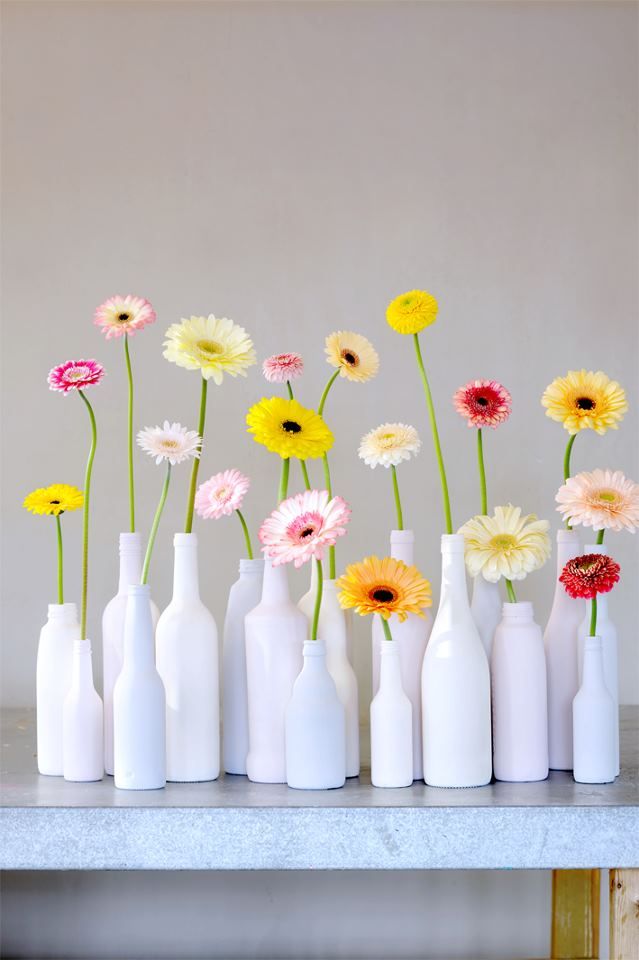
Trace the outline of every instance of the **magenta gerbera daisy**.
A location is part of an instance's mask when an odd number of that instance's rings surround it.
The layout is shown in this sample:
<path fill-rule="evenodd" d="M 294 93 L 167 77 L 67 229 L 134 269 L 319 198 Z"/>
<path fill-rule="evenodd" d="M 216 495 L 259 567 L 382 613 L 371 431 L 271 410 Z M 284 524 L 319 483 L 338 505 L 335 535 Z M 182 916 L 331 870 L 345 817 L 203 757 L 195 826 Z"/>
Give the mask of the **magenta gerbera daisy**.
<path fill-rule="evenodd" d="M 283 383 L 297 378 L 301 376 L 304 368 L 303 359 L 301 355 L 297 353 L 283 353 L 271 356 L 264 361 L 262 368 L 263 374 L 266 380 L 271 383 Z"/>
<path fill-rule="evenodd" d="M 94 323 L 101 327 L 107 339 L 133 333 L 156 320 L 156 314 L 150 302 L 143 298 L 129 294 L 125 296 L 116 295 L 108 299 L 95 310 L 94 317 Z"/>
<path fill-rule="evenodd" d="M 510 416 L 512 399 L 508 390 L 501 384 L 493 380 L 473 380 L 457 390 L 453 396 L 453 403 L 458 413 L 466 419 L 469 427 L 483 428 L 489 426 L 495 428 Z"/>
<path fill-rule="evenodd" d="M 243 500 L 250 486 L 249 478 L 236 469 L 229 469 L 215 475 L 205 482 L 201 484 L 197 491 L 195 499 L 195 509 L 199 516 L 205 519 L 218 519 L 224 516 L 228 516 L 241 508 Z"/>
<path fill-rule="evenodd" d="M 321 561 L 325 547 L 334 545 L 338 537 L 344 534 L 352 512 L 347 503 L 339 496 L 329 499 L 328 491 L 310 490 L 285 500 L 264 522 L 258 534 L 265 553 L 275 565 L 293 562 L 296 568 L 313 558 Z"/>
<path fill-rule="evenodd" d="M 620 568 L 619 564 L 606 554 L 586 554 L 569 560 L 563 569 L 559 579 L 568 594 L 574 598 L 592 599 L 599 594 L 609 592 L 619 580 Z"/>
<path fill-rule="evenodd" d="M 68 361 L 53 368 L 48 376 L 49 389 L 67 394 L 71 391 L 80 390 L 98 384 L 104 375 L 104 367 L 94 359 L 82 360 Z"/>

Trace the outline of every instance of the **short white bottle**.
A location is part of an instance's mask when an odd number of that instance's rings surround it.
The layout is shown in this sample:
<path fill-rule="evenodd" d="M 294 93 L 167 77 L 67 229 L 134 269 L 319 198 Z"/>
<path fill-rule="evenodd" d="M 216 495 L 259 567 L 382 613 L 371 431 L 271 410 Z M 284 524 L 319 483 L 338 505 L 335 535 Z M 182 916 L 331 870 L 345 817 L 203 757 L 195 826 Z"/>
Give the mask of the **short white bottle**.
<path fill-rule="evenodd" d="M 485 579 L 482 575 L 474 576 L 471 603 L 471 612 L 481 638 L 488 660 L 490 664 L 495 631 L 502 618 L 502 605 L 499 582 L 493 583 Z"/>
<path fill-rule="evenodd" d="M 36 689 L 37 760 L 39 774 L 54 776 L 63 776 L 63 712 L 64 702 L 71 685 L 73 650 L 73 643 L 81 637 L 76 605 L 72 603 L 49 604 L 47 622 L 41 630 L 37 654 Z"/>
<path fill-rule="evenodd" d="M 616 777 L 615 704 L 606 684 L 604 676 L 601 638 L 588 636 L 585 641 L 582 684 L 573 702 L 573 775 L 576 782 L 587 783 L 611 783 Z"/>
<path fill-rule="evenodd" d="M 412 705 L 403 688 L 401 663 L 399 649 L 396 640 L 389 641 L 384 639 L 380 653 L 380 675 L 379 688 L 372 701 L 370 709 L 371 739 L 371 781 L 374 787 L 397 788 L 408 786 L 413 782 L 413 730 Z"/>
<path fill-rule="evenodd" d="M 97 781 L 102 779 L 104 774 L 103 729 L 103 708 L 102 701 L 94 687 L 92 663 L 91 640 L 74 640 L 73 650 L 71 687 L 65 699 L 63 711 L 63 775 L 66 780 L 77 782 Z"/>
<path fill-rule="evenodd" d="M 165 695 L 163 683 L 156 669 L 154 635 L 150 604 L 149 585 L 129 585 L 125 625 L 123 665 L 115 684 L 113 695 L 114 737 L 114 782 L 117 789 L 146 790 L 163 788 L 166 782 L 166 740 Z"/>

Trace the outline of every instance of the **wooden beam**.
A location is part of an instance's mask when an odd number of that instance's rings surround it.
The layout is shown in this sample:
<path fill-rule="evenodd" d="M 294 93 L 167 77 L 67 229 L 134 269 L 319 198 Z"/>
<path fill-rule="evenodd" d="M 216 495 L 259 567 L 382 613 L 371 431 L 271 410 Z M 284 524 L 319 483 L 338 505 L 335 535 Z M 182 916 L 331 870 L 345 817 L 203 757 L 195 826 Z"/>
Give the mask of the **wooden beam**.
<path fill-rule="evenodd" d="M 596 960 L 599 956 L 600 874 L 599 870 L 554 870 L 552 880 L 552 902 L 551 957 L 555 960 Z"/>
<path fill-rule="evenodd" d="M 610 960 L 637 960 L 639 956 L 639 869 L 618 869 L 610 871 Z"/>

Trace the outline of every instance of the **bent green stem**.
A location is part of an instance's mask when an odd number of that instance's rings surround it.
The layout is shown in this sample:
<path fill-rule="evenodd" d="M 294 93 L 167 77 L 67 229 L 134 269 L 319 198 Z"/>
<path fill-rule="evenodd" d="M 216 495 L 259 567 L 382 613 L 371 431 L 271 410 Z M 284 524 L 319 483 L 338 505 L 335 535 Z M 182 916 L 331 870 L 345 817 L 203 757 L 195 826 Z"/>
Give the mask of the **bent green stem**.
<path fill-rule="evenodd" d="M 243 515 L 239 509 L 237 509 L 236 513 L 240 521 L 242 527 L 246 545 L 248 559 L 252 560 L 254 557 L 248 527 L 246 523 L 245 519 Z"/>
<path fill-rule="evenodd" d="M 61 606 L 64 602 L 63 571 L 63 545 L 60 515 L 55 515 L 57 535 L 57 562 L 58 566 L 57 571 L 58 602 Z"/>
<path fill-rule="evenodd" d="M 477 433 L 477 452 L 481 498 L 481 513 L 485 516 L 488 512 L 487 490 L 485 468 L 483 452 L 482 428 L 478 428 Z"/>
<path fill-rule="evenodd" d="M 383 627 L 384 632 L 385 640 L 392 642 L 393 639 L 389 623 L 388 623 L 387 619 L 380 615 L 380 619 Z"/>
<path fill-rule="evenodd" d="M 565 483 L 571 475 L 571 467 L 570 465 L 572 448 L 577 435 L 573 433 L 570 437 L 565 450 L 563 467 L 564 481 Z M 565 522 L 566 529 L 571 530 L 570 518 L 567 518 Z"/>
<path fill-rule="evenodd" d="M 403 521 L 403 517 L 397 476 L 396 465 L 391 464 L 394 497 L 397 517 L 398 530 L 404 530 Z"/>
<path fill-rule="evenodd" d="M 82 574 L 80 640 L 86 640 L 88 586 L 88 553 L 89 531 L 89 513 L 92 471 L 97 443 L 97 428 L 93 408 L 80 388 L 77 392 L 86 406 L 89 415 L 91 428 L 91 443 L 85 473 L 82 541 Z"/>
<path fill-rule="evenodd" d="M 185 527 L 185 533 L 191 533 L 193 523 L 194 503 L 197 485 L 197 481 L 202 451 L 205 425 L 206 412 L 207 390 L 208 382 L 206 378 L 202 377 L 200 405 L 198 425 L 198 433 L 200 437 L 200 443 L 198 449 L 200 456 L 194 457 L 193 461 L 187 505 L 187 511 Z"/>
<path fill-rule="evenodd" d="M 323 570 L 321 560 L 315 559 L 317 574 L 317 586 L 314 610 L 311 631 L 311 640 L 316 641 L 317 639 L 319 620 L 323 590 Z"/>
<path fill-rule="evenodd" d="M 425 394 L 434 446 L 439 470 L 446 530 L 449 535 L 453 533 L 451 509 L 446 475 L 432 396 L 422 357 L 418 335 L 416 332 L 413 336 L 416 356 Z"/>
<path fill-rule="evenodd" d="M 280 503 L 287 498 L 289 478 L 290 468 L 290 462 L 289 458 L 283 458 L 282 463 L 280 481 L 278 495 L 278 503 Z"/>
<path fill-rule="evenodd" d="M 596 595 L 592 598 L 591 605 L 590 632 L 590 636 L 596 636 L 597 616 L 597 597 Z"/>
<path fill-rule="evenodd" d="M 289 397 L 289 399 L 293 400 L 294 399 L 294 395 L 293 390 L 291 384 L 289 380 L 287 380 L 286 383 L 287 390 Z"/>
<path fill-rule="evenodd" d="M 341 367 L 339 367 L 331 376 L 326 384 L 320 399 L 320 401 L 317 412 L 320 416 L 323 416 L 324 407 L 330 390 L 337 377 L 340 375 Z"/>
<path fill-rule="evenodd" d="M 171 464 L 167 460 L 167 470 L 160 497 L 152 525 L 144 559 L 141 578 L 141 584 L 147 584 L 151 558 L 159 525 L 169 489 L 171 474 Z"/>
<path fill-rule="evenodd" d="M 129 337 L 127 333 L 124 334 L 124 347 L 128 384 L 128 461 L 130 532 L 135 533 L 135 492 L 134 475 L 133 452 L 133 410 L 134 392 L 132 372 L 129 349 Z"/>
<path fill-rule="evenodd" d="M 511 580 L 507 578 L 504 578 L 509 602 L 513 603 L 517 603 L 517 600 L 514 588 Z"/>

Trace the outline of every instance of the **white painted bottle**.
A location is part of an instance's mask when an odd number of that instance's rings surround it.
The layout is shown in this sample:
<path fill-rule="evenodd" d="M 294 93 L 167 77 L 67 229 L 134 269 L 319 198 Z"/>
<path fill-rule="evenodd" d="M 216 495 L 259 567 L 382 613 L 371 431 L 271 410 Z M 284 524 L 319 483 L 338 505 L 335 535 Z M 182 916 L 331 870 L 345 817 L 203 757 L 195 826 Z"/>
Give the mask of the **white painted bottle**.
<path fill-rule="evenodd" d="M 425 610 L 423 618 L 410 613 L 404 622 L 400 622 L 396 616 L 392 616 L 389 622 L 393 638 L 393 643 L 397 644 L 402 674 L 402 683 L 404 691 L 412 704 L 413 742 L 413 779 L 418 780 L 423 779 L 422 710 L 422 697 L 421 682 L 423 659 L 432 629 L 433 619 L 429 610 Z M 392 530 L 390 538 L 390 549 L 392 557 L 409 565 L 414 564 L 414 533 L 410 530 Z M 378 692 L 380 676 L 380 653 L 385 642 L 383 630 L 379 617 L 374 616 L 372 626 L 372 650 L 373 696 Z"/>
<path fill-rule="evenodd" d="M 259 604 L 262 590 L 264 563 L 263 558 L 251 559 L 241 559 L 239 565 L 239 578 L 230 588 L 223 633 L 223 759 L 224 769 L 228 774 L 246 775 L 246 760 L 249 747 L 245 628 L 245 616 Z"/>
<path fill-rule="evenodd" d="M 220 728 L 218 641 L 215 619 L 200 599 L 198 570 L 197 535 L 177 532 L 174 536 L 175 563 L 172 601 L 160 616 L 156 630 L 156 656 L 157 668 L 165 688 L 166 700 L 166 715 L 167 781 L 196 782 L 215 780 L 220 773 Z"/>
<path fill-rule="evenodd" d="M 533 605 L 529 602 L 503 603 L 503 617 L 495 632 L 491 664 L 494 767 L 495 778 L 502 781 L 523 782 L 545 780 L 548 775 L 548 732 L 546 664 L 541 628 L 533 621 Z"/>
<path fill-rule="evenodd" d="M 64 702 L 71 686 L 73 650 L 73 643 L 81 637 L 76 605 L 72 603 L 48 605 L 48 618 L 40 633 L 37 656 L 36 681 L 37 762 L 39 774 L 54 776 L 63 776 L 63 712 Z"/>
<path fill-rule="evenodd" d="M 63 775 L 66 780 L 77 782 L 97 781 L 102 779 L 104 774 L 103 729 L 103 702 L 95 690 L 93 678 L 91 640 L 75 640 L 73 644 L 72 673 L 71 687 L 65 699 L 63 711 Z"/>
<path fill-rule="evenodd" d="M 502 618 L 502 603 L 499 582 L 493 583 L 487 580 L 481 574 L 473 578 L 473 586 L 471 604 L 471 612 L 481 638 L 489 664 L 491 660 L 492 648 L 495 631 Z"/>
<path fill-rule="evenodd" d="M 389 641 L 384 639 L 380 653 L 380 677 L 379 688 L 372 701 L 370 709 L 371 741 L 371 781 L 374 787 L 395 788 L 409 786 L 413 781 L 413 745 L 412 740 L 413 728 L 412 705 L 403 688 L 402 681 L 402 672 L 399 648 L 395 640 Z"/>
<path fill-rule="evenodd" d="M 249 735 L 249 752 L 247 756 L 247 775 L 253 782 L 286 783 L 285 715 L 293 690 L 293 686 L 302 668 L 303 662 L 302 653 L 307 631 L 307 619 L 290 598 L 286 568 L 282 565 L 275 566 L 266 558 L 261 602 L 245 618 Z"/>
<path fill-rule="evenodd" d="M 113 695 L 114 737 L 114 782 L 117 789 L 148 790 L 163 788 L 166 782 L 166 709 L 164 686 L 156 668 L 154 634 L 150 604 L 149 585 L 129 585 L 125 622 L 124 655 L 123 665 L 115 684 Z"/>
<path fill-rule="evenodd" d="M 424 779 L 428 785 L 443 787 L 470 787 L 488 784 L 492 774 L 490 679 L 486 655 L 469 607 L 464 564 L 464 536 L 457 535 L 442 535 L 442 579 L 440 603 L 424 658 L 422 680 Z"/>
<path fill-rule="evenodd" d="M 567 561 L 580 554 L 579 538 L 574 530 L 560 529 L 557 533 L 557 568 L 554 599 L 548 622 L 544 634 L 547 667 L 549 762 L 550 769 L 572 770 L 572 704 L 578 688 L 577 632 L 585 611 L 585 601 L 571 598 L 566 592 L 559 578 Z"/>
<path fill-rule="evenodd" d="M 119 538 L 119 581 L 117 594 L 109 601 L 104 610 L 102 620 L 103 699 L 104 703 L 104 743 L 105 771 L 112 776 L 114 772 L 113 749 L 113 688 L 122 667 L 124 651 L 124 628 L 128 597 L 128 588 L 130 584 L 139 584 L 141 577 L 142 555 L 142 541 L 140 533 L 120 533 Z M 156 605 L 151 601 L 153 625 L 155 629 L 159 615 Z"/>
<path fill-rule="evenodd" d="M 294 684 L 292 694 L 286 709 L 285 720 L 286 779 L 290 788 L 312 790 L 334 789 L 344 786 L 346 771 L 346 730 L 345 711 L 326 663 L 326 648 L 321 640 L 306 640 L 303 645 L 303 667 Z"/>
<path fill-rule="evenodd" d="M 604 676 L 601 637 L 589 637 L 585 640 L 582 684 L 574 700 L 573 707 L 574 766 L 573 773 L 576 782 L 587 783 L 612 783 L 616 775 L 615 704 L 606 684 Z"/>

